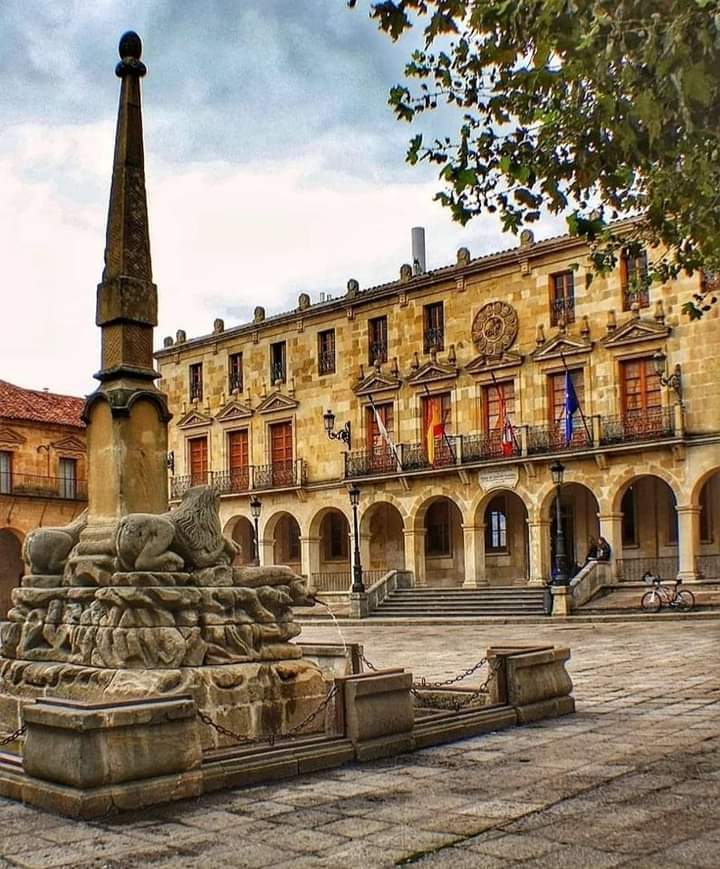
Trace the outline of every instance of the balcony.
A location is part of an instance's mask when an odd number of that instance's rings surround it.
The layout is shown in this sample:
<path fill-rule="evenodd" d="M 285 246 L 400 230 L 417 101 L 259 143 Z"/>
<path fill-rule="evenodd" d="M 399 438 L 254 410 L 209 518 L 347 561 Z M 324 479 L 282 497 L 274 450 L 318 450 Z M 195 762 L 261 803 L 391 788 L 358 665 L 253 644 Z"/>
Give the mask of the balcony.
<path fill-rule="evenodd" d="M 0 476 L 0 495 L 8 495 L 83 501 L 87 500 L 87 481 L 65 477 L 59 477 L 3 472 Z"/>
<path fill-rule="evenodd" d="M 575 418 L 571 440 L 567 443 L 563 425 L 515 426 L 511 444 L 504 442 L 500 430 L 484 433 L 448 436 L 447 440 L 437 440 L 434 461 L 430 464 L 425 443 L 398 443 L 399 462 L 389 449 L 352 451 L 345 454 L 345 479 L 433 471 L 445 468 L 461 468 L 529 458 L 541 459 L 558 454 L 597 452 L 601 450 L 644 442 L 649 443 L 682 437 L 681 421 L 675 418 L 674 408 L 659 408 L 608 417 L 595 416 L 586 418 L 586 424 Z"/>
<path fill-rule="evenodd" d="M 423 349 L 425 353 L 429 353 L 433 350 L 440 352 L 440 351 L 444 350 L 444 328 L 438 327 L 429 327 L 425 329 L 423 337 Z"/>
<path fill-rule="evenodd" d="M 292 461 L 260 466 L 251 466 L 230 471 L 209 471 L 203 474 L 173 476 L 170 481 L 170 499 L 176 500 L 182 497 L 189 488 L 200 485 L 209 485 L 220 495 L 242 494 L 253 491 L 275 489 L 296 488 L 302 486 L 306 481 L 306 468 L 304 460 L 298 459 Z"/>
<path fill-rule="evenodd" d="M 557 326 L 561 321 L 567 324 L 571 324 L 575 322 L 575 314 L 574 297 L 570 296 L 564 297 L 560 296 L 553 299 L 550 304 L 551 318 L 551 326 Z"/>

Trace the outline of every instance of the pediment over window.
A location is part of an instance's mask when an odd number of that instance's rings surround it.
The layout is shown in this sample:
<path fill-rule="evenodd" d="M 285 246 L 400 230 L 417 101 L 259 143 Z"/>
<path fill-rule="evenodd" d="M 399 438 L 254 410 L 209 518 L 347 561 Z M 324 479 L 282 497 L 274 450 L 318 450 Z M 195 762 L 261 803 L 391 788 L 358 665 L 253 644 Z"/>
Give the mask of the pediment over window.
<path fill-rule="evenodd" d="M 397 377 L 387 375 L 373 371 L 356 386 L 354 391 L 358 395 L 370 395 L 374 393 L 381 393 L 386 391 L 399 389 L 401 382 Z"/>
<path fill-rule="evenodd" d="M 479 355 L 466 365 L 464 370 L 471 375 L 479 375 L 509 368 L 517 367 L 522 364 L 523 358 L 520 354 L 509 352 L 505 352 L 498 356 L 489 356 Z"/>
<path fill-rule="evenodd" d="M 436 360 L 430 360 L 424 364 L 413 374 L 408 379 L 408 384 L 412 386 L 423 385 L 428 383 L 457 378 L 458 374 L 458 369 L 456 365 L 440 363 Z"/>
<path fill-rule="evenodd" d="M 563 357 L 572 357 L 588 353 L 592 350 L 593 342 L 588 339 L 580 337 L 573 337 L 560 333 L 546 342 L 535 350 L 531 355 L 535 362 L 538 362 L 561 359 Z"/>
<path fill-rule="evenodd" d="M 219 422 L 223 423 L 236 421 L 242 419 L 246 419 L 252 416 L 253 410 L 246 404 L 237 400 L 231 400 L 217 413 L 215 419 Z"/>
<path fill-rule="evenodd" d="M 632 317 L 631 319 L 611 332 L 603 338 L 602 342 L 606 348 L 624 347 L 633 344 L 651 340 L 656 340 L 667 337 L 670 333 L 671 329 L 663 323 L 655 320 L 643 319 Z"/>
<path fill-rule="evenodd" d="M 213 421 L 211 417 L 196 410 L 192 410 L 182 417 L 177 424 L 177 428 L 186 429 L 204 426 L 211 425 Z"/>
<path fill-rule="evenodd" d="M 84 453 L 86 449 L 85 442 L 80 438 L 73 436 L 67 436 L 56 441 L 51 444 L 56 450 L 66 452 L 75 452 Z"/>
<path fill-rule="evenodd" d="M 280 411 L 294 410 L 298 406 L 299 402 L 291 397 L 278 392 L 274 392 L 267 396 L 257 408 L 257 412 L 264 414 Z"/>
<path fill-rule="evenodd" d="M 0 446 L 12 448 L 17 448 L 21 446 L 26 442 L 26 438 L 17 432 L 7 427 L 0 427 Z"/>

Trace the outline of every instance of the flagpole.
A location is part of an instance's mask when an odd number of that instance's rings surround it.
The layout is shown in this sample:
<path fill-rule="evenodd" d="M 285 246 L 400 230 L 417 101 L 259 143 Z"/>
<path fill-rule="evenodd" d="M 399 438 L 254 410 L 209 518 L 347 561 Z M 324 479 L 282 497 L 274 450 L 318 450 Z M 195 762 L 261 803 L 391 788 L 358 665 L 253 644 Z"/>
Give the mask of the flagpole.
<path fill-rule="evenodd" d="M 515 428 L 509 420 L 509 416 L 507 412 L 505 398 L 496 379 L 494 372 L 490 371 L 491 378 L 496 391 L 499 403 L 502 406 L 503 414 L 501 433 L 507 419 L 508 424 L 509 422 L 513 442 L 519 453 L 521 449 L 515 433 Z"/>
<path fill-rule="evenodd" d="M 397 446 L 390 438 L 388 433 L 381 419 L 376 405 L 375 404 L 371 393 L 368 393 L 369 402 L 374 414 L 376 425 L 378 428 L 378 432 L 389 448 L 396 462 L 398 471 L 403 471 L 402 463 Z M 383 435 L 383 430 L 384 428 L 385 434 Z M 382 424 L 382 430 L 380 425 L 380 424 Z"/>
<path fill-rule="evenodd" d="M 592 444 L 592 435 L 587 423 L 586 418 L 576 394 L 576 399 L 578 407 L 578 412 L 579 412 L 590 444 Z M 566 374 L 571 375 L 564 358 L 564 355 L 561 351 L 560 356 Z"/>
<path fill-rule="evenodd" d="M 448 412 L 447 410 L 443 415 L 441 419 L 441 423 L 443 431 L 443 438 L 455 464 L 457 460 L 456 455 L 448 438 L 447 434 L 445 430 L 445 419 Z M 423 385 L 426 392 L 426 396 L 433 398 L 426 383 Z"/>

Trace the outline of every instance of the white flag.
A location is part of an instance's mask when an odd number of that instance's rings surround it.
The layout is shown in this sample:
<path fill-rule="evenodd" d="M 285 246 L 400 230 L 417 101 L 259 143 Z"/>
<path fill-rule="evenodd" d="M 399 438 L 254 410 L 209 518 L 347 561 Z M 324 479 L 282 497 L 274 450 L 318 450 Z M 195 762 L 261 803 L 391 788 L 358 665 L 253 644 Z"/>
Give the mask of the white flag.
<path fill-rule="evenodd" d="M 398 448 L 391 438 L 383 422 L 375 404 L 371 401 L 371 406 L 374 413 L 375 420 L 378 431 L 381 437 L 392 453 L 398 465 L 398 469 L 401 469 L 401 460 Z"/>

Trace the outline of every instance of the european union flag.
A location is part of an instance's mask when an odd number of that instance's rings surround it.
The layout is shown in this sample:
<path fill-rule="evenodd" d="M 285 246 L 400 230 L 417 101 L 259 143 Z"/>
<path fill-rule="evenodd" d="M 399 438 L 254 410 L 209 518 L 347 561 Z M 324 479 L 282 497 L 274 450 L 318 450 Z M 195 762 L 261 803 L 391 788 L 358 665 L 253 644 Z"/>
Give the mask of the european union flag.
<path fill-rule="evenodd" d="M 573 433 L 573 415 L 579 408 L 579 404 L 572 380 L 570 371 L 565 371 L 565 394 L 564 403 L 565 425 L 565 441 L 567 446 L 571 442 Z"/>

